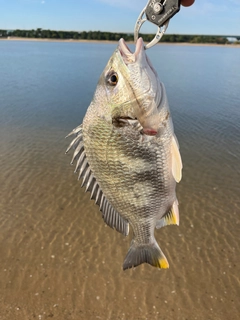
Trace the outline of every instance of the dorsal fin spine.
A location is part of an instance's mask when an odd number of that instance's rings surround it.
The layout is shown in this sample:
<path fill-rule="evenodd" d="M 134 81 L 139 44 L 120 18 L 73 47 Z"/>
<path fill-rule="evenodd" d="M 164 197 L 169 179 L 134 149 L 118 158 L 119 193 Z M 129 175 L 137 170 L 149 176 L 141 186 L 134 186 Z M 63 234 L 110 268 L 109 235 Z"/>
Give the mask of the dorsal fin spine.
<path fill-rule="evenodd" d="M 80 167 L 83 161 L 86 157 L 85 153 L 83 152 L 79 158 L 77 162 L 76 167 L 74 172 L 76 173 Z"/>
<path fill-rule="evenodd" d="M 90 168 L 89 166 L 84 174 L 81 186 L 82 188 L 84 186 L 91 173 Z"/>
<path fill-rule="evenodd" d="M 74 161 L 77 156 L 78 155 L 80 154 L 81 155 L 84 149 L 83 142 L 81 142 L 77 147 L 73 155 L 71 162 L 72 165 Z"/>
<path fill-rule="evenodd" d="M 90 198 L 91 199 L 93 199 L 95 192 L 97 192 L 98 184 L 96 180 L 95 183 L 94 183 Z"/>
<path fill-rule="evenodd" d="M 86 157 L 84 161 L 85 162 L 83 162 L 79 171 L 79 174 L 78 179 L 80 179 L 83 175 L 84 171 L 85 172 L 87 165 L 88 167 L 88 162 Z"/>

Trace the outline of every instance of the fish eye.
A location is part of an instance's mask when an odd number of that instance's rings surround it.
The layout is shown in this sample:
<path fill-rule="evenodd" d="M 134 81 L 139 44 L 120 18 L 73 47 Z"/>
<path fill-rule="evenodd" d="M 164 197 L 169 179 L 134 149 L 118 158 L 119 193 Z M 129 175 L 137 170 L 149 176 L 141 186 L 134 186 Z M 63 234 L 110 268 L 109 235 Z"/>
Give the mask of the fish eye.
<path fill-rule="evenodd" d="M 107 82 L 112 86 L 116 86 L 118 82 L 118 77 L 117 73 L 113 72 L 114 73 L 109 74 L 107 78 Z"/>

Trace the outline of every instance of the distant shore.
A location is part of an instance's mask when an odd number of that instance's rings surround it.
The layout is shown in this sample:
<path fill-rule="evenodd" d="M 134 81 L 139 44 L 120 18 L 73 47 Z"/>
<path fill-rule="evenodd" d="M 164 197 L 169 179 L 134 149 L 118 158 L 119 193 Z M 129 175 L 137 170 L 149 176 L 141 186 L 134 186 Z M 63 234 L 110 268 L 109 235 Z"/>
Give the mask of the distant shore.
<path fill-rule="evenodd" d="M 113 44 L 117 44 L 118 42 L 119 41 L 101 40 L 88 40 L 82 39 L 78 40 L 70 39 L 58 39 L 38 38 L 34 38 L 14 37 L 9 37 L 7 38 L 0 38 L 0 41 L 20 41 L 41 42 L 61 42 L 72 43 L 70 42 L 79 43 L 96 43 Z M 240 48 L 240 44 L 225 44 L 205 43 L 200 43 L 180 42 L 163 42 L 159 41 L 158 45 L 166 45 L 187 46 L 210 46 L 225 47 Z M 127 43 L 134 44 L 132 40 Z"/>

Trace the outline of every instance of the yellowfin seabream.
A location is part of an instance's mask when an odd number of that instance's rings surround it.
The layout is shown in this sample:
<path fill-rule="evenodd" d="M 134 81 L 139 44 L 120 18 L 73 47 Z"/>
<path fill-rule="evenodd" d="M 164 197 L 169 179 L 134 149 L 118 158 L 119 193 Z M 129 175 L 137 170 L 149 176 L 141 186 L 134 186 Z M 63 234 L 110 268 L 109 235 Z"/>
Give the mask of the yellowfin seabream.
<path fill-rule="evenodd" d="M 135 267 L 145 262 L 157 268 L 168 268 L 169 264 L 154 237 L 154 230 L 171 224 L 179 225 L 179 218 L 178 203 L 175 191 L 176 183 L 181 180 L 182 163 L 177 140 L 174 132 L 165 89 L 163 84 L 159 80 L 157 74 L 149 60 L 144 49 L 143 39 L 139 38 L 136 44 L 136 49 L 133 54 L 121 38 L 118 47 L 110 59 L 100 78 L 92 101 L 87 111 L 82 124 L 69 134 L 77 134 L 67 151 L 73 147 L 75 149 L 72 161 L 76 160 L 76 171 L 79 171 L 79 178 L 82 178 L 82 186 L 86 186 L 86 190 L 91 192 L 91 198 L 99 205 L 102 216 L 106 224 L 127 236 L 129 232 L 129 224 L 133 229 L 133 238 L 130 247 L 123 264 L 123 270 Z"/>

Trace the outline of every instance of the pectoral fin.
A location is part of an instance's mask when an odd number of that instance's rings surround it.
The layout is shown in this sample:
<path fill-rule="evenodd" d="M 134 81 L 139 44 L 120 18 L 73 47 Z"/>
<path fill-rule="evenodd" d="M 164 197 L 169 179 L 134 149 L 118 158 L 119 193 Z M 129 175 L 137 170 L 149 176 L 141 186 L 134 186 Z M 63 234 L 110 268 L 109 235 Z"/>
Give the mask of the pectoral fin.
<path fill-rule="evenodd" d="M 182 162 L 178 144 L 176 136 L 174 135 L 172 138 L 171 146 L 172 162 L 172 173 L 174 178 L 176 182 L 180 182 L 180 181 L 182 177 Z"/>

